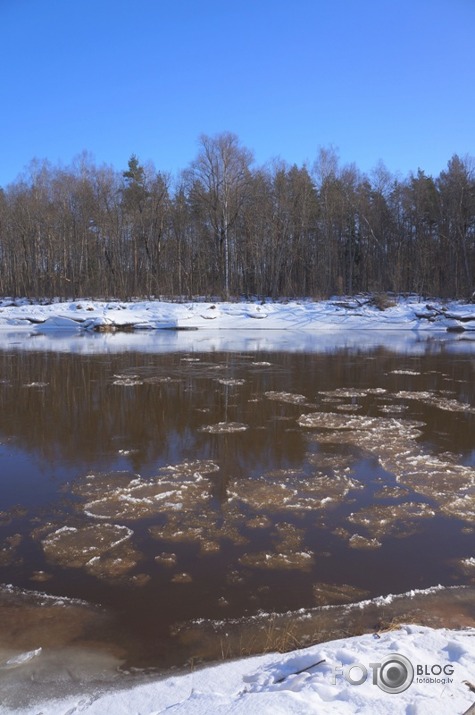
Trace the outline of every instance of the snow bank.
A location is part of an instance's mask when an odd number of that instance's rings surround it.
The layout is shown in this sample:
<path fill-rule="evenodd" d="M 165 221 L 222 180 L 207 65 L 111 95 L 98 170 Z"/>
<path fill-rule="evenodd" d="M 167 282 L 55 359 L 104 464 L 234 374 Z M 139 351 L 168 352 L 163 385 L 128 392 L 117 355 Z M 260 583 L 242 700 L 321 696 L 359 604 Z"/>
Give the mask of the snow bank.
<path fill-rule="evenodd" d="M 359 298 L 344 299 L 340 298 L 317 302 L 309 300 L 280 302 L 264 302 L 209 303 L 201 302 L 173 303 L 157 301 L 148 301 L 124 303 L 97 301 L 76 301 L 71 303 L 29 304 L 23 300 L 4 299 L 0 301 L 0 328 L 33 329 L 37 332 L 56 330 L 103 331 L 126 330 L 195 330 L 199 329 L 228 330 L 319 330 L 376 329 L 453 330 L 475 330 L 475 307 L 457 302 L 445 304 L 439 301 L 429 305 L 415 299 L 399 298 L 394 305 L 384 310 L 379 310 L 368 296 Z"/>
<path fill-rule="evenodd" d="M 437 713 L 465 713 L 475 701 L 475 695 L 468 686 L 475 680 L 475 629 L 455 631 L 406 625 L 396 630 L 333 641 L 282 655 L 268 654 L 213 666 L 185 674 L 172 676 L 159 680 L 149 677 L 136 684 L 133 675 L 128 687 L 111 683 L 106 691 L 93 690 L 77 695 L 48 700 L 15 710 L 0 706 L 0 713 L 44 714 L 77 713 L 127 715 L 134 713 L 153 715 L 164 712 L 185 715 L 208 715 L 212 713 L 240 715 L 259 713 L 263 715 L 325 713 L 340 715 L 359 713 L 371 715 L 410 713 L 416 715 L 433 715 Z M 39 652 L 31 662 L 38 662 L 43 655 Z"/>

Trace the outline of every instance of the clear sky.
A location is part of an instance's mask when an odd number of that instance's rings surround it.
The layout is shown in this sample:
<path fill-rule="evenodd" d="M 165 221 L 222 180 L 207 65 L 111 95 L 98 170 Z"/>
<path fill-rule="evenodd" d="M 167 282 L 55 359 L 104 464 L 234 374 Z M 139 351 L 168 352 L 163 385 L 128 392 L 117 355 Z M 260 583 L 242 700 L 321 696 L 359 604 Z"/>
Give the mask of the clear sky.
<path fill-rule="evenodd" d="M 132 152 L 174 175 L 189 164 L 198 153 L 198 135 L 232 131 L 253 151 L 258 165 L 278 156 L 293 164 L 313 163 L 320 147 L 335 146 L 343 164 L 353 162 L 366 173 L 382 159 L 390 171 L 406 175 L 419 167 L 436 176 L 454 153 L 475 155 L 475 0 L 0 0 L 0 186 L 11 183 L 34 157 L 68 165 L 83 149 L 91 152 L 97 164 L 107 163 L 123 171 Z"/>

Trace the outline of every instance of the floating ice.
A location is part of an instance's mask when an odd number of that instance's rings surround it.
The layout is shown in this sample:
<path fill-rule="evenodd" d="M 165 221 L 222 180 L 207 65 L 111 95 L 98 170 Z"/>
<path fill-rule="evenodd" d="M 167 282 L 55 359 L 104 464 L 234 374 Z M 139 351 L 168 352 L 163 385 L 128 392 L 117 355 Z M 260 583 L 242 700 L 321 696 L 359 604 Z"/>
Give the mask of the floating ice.
<path fill-rule="evenodd" d="M 417 376 L 422 374 L 418 371 L 416 371 L 408 369 L 396 369 L 391 371 L 390 370 L 389 374 L 406 375 Z"/>
<path fill-rule="evenodd" d="M 441 511 L 446 514 L 468 522 L 472 524 L 475 523 L 475 493 L 471 492 L 452 498 L 448 497 L 444 502 L 441 508 Z"/>
<path fill-rule="evenodd" d="M 359 534 L 353 534 L 348 540 L 348 544 L 350 548 L 359 549 L 373 549 L 380 548 L 383 544 L 375 538 L 368 538 L 363 536 Z"/>
<path fill-rule="evenodd" d="M 111 578 L 120 577 L 135 566 L 140 555 L 132 547 L 128 542 L 133 534 L 132 530 L 125 526 L 107 524 L 95 524 L 78 528 L 65 526 L 49 534 L 42 542 L 43 549 L 47 559 L 64 567 L 73 568 L 83 568 L 92 574 L 102 578 Z"/>
<path fill-rule="evenodd" d="M 257 515 L 252 518 L 247 520 L 246 525 L 249 528 L 253 529 L 262 528 L 266 528 L 270 527 L 272 523 L 270 519 L 265 515 Z"/>
<path fill-rule="evenodd" d="M 163 552 L 155 557 L 155 561 L 160 564 L 171 567 L 175 565 L 177 560 L 177 555 L 172 552 Z"/>
<path fill-rule="evenodd" d="M 465 558 L 458 561 L 458 569 L 467 577 L 470 582 L 475 582 L 475 557 L 468 557 L 470 558 Z"/>
<path fill-rule="evenodd" d="M 382 499 L 393 498 L 400 498 L 408 494 L 408 489 L 404 488 L 400 486 L 392 486 L 385 484 L 381 488 L 374 493 L 374 498 Z"/>
<path fill-rule="evenodd" d="M 343 445 L 337 445 L 338 451 L 331 449 L 327 450 L 320 449 L 316 452 L 307 452 L 305 458 L 307 462 L 318 470 L 330 471 L 333 472 L 338 464 L 337 473 L 348 473 L 351 466 L 359 456 L 354 453 L 354 450 L 350 452 L 344 451 L 340 448 Z"/>
<path fill-rule="evenodd" d="M 178 573 L 174 575 L 170 580 L 174 583 L 189 583 L 193 580 L 190 574 L 189 574 L 185 572 L 181 572 L 183 573 Z"/>
<path fill-rule="evenodd" d="M 443 394 L 427 391 L 412 391 L 402 390 L 394 393 L 394 397 L 398 399 L 413 400 L 421 402 L 428 405 L 442 410 L 454 412 L 461 412 L 471 414 L 475 414 L 475 408 L 468 404 L 455 399 L 451 399 Z"/>
<path fill-rule="evenodd" d="M 143 384 L 159 384 L 166 383 L 164 384 L 173 383 L 178 383 L 182 380 L 178 378 L 173 378 L 169 376 L 152 376 L 148 377 L 143 377 Z"/>
<path fill-rule="evenodd" d="M 172 475 L 180 478 L 191 477 L 197 477 L 201 475 L 213 473 L 219 471 L 219 466 L 211 460 L 192 460 L 190 461 L 186 461 L 173 465 L 168 465 L 159 469 L 159 475 Z"/>
<path fill-rule="evenodd" d="M 238 561 L 243 565 L 263 569 L 288 569 L 309 570 L 313 565 L 313 552 L 308 550 L 302 549 L 304 536 L 303 530 L 298 529 L 292 524 L 285 522 L 279 522 L 275 526 L 272 538 L 275 550 L 270 552 L 266 551 L 260 551 L 256 553 L 245 553 Z"/>
<path fill-rule="evenodd" d="M 79 508 L 87 515 L 96 519 L 133 520 L 147 518 L 160 513 L 196 507 L 209 498 L 207 489 L 200 483 L 204 475 L 218 471 L 219 467 L 210 460 L 195 460 L 167 466 L 160 469 L 157 477 L 147 480 L 129 472 L 120 472 L 91 474 L 73 486 L 72 491 L 86 500 Z"/>
<path fill-rule="evenodd" d="M 257 478 L 243 478 L 236 481 L 228 490 L 231 497 L 246 504 L 256 511 L 305 510 L 315 510 L 325 508 L 332 502 L 341 502 L 351 489 L 361 489 L 361 484 L 355 478 L 350 478 L 347 474 L 335 472 L 331 475 L 318 472 L 311 476 L 297 470 L 276 470 Z"/>
<path fill-rule="evenodd" d="M 249 426 L 243 423 L 235 422 L 221 422 L 219 423 L 205 426 L 200 429 L 201 432 L 213 434 L 220 434 L 240 432 L 246 431 Z"/>
<path fill-rule="evenodd" d="M 320 606 L 338 604 L 352 603 L 368 596 L 368 591 L 356 587 L 348 584 L 336 584 L 320 582 L 314 585 L 313 590 L 315 605 Z"/>
<path fill-rule="evenodd" d="M 387 414 L 400 414 L 406 412 L 408 409 L 408 405 L 402 404 L 393 403 L 389 404 L 380 405 L 379 408 L 380 412 Z"/>
<path fill-rule="evenodd" d="M 385 388 L 381 388 L 365 388 L 361 389 L 357 388 L 338 388 L 328 391 L 319 391 L 319 395 L 326 397 L 345 398 L 351 398 L 364 397 L 370 395 L 382 395 L 387 392 Z"/>
<path fill-rule="evenodd" d="M 137 375 L 114 375 L 114 379 L 112 384 L 117 386 L 134 387 L 134 386 L 143 385 L 143 380 Z"/>
<path fill-rule="evenodd" d="M 377 539 L 388 536 L 406 536 L 417 531 L 420 526 L 420 520 L 435 516 L 435 510 L 426 503 L 410 502 L 405 502 L 394 505 L 373 505 L 363 508 L 357 512 L 349 515 L 348 520 L 353 523 L 363 527 L 369 532 L 371 536 Z"/>
<path fill-rule="evenodd" d="M 457 464 L 454 455 L 446 454 L 438 455 L 428 454 L 416 440 L 420 436 L 419 423 L 413 421 L 384 417 L 370 417 L 332 413 L 317 412 L 299 416 L 298 424 L 307 429 L 316 431 L 313 438 L 320 444 L 331 443 L 342 443 L 355 446 L 368 452 L 378 458 L 381 465 L 387 472 L 393 473 L 400 486 L 409 487 L 415 492 L 435 500 L 443 513 L 471 522 L 475 521 L 475 471 L 473 467 Z M 416 518 L 431 516 L 436 512 L 426 504 Z M 377 516 L 374 512 L 368 522 L 375 520 L 376 536 L 381 532 L 376 524 Z M 415 511 L 411 508 L 410 518 L 416 517 Z M 401 511 L 400 516 L 403 521 L 406 517 Z"/>
<path fill-rule="evenodd" d="M 219 383 L 228 386 L 240 386 L 246 383 L 244 379 L 228 378 L 220 378 L 216 380 Z"/>
<path fill-rule="evenodd" d="M 336 405 L 335 408 L 336 409 L 343 412 L 353 412 L 358 411 L 362 409 L 362 405 L 345 403 L 343 403 Z"/>
<path fill-rule="evenodd" d="M 221 547 L 221 540 L 226 539 L 235 544 L 246 544 L 248 539 L 241 534 L 240 529 L 242 522 L 242 516 L 233 505 L 224 504 L 220 510 L 215 509 L 209 501 L 205 504 L 195 501 L 185 512 L 170 512 L 165 524 L 150 526 L 149 531 L 152 538 L 166 542 L 193 542 L 198 544 L 202 555 L 219 551 Z"/>
<path fill-rule="evenodd" d="M 292 393 L 280 391 L 266 391 L 264 394 L 268 399 L 282 402 L 292 404 L 304 404 L 308 402 L 307 398 L 303 395 L 296 393 Z"/>
<path fill-rule="evenodd" d="M 239 563 L 245 566 L 261 569 L 277 570 L 284 569 L 305 571 L 310 570 L 313 565 L 313 552 L 307 551 L 280 553 L 262 551 L 255 553 L 247 553 L 239 558 Z"/>
<path fill-rule="evenodd" d="M 0 566 L 7 566 L 12 564 L 19 559 L 19 552 L 18 550 L 24 538 L 19 533 L 6 537 L 0 549 Z"/>

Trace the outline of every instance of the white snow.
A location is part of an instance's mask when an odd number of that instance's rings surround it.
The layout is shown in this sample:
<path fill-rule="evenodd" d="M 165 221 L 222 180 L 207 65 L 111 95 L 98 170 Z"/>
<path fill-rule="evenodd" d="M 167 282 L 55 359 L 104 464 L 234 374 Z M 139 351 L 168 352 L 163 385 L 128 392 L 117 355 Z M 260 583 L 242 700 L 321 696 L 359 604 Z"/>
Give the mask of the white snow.
<path fill-rule="evenodd" d="M 164 712 L 185 715 L 231 714 L 235 715 L 322 714 L 346 715 L 356 713 L 367 715 L 411 714 L 416 715 L 433 715 L 449 713 L 464 713 L 475 703 L 475 694 L 468 687 L 475 679 L 475 629 L 451 630 L 405 625 L 395 630 L 332 641 L 284 654 L 269 654 L 218 664 L 184 674 L 172 675 L 162 679 L 129 675 L 109 683 L 106 689 L 89 684 L 80 694 L 47 699 L 15 710 L 0 705 L 0 712 L 51 715 L 80 713 L 126 715 L 157 715 Z M 395 666 L 405 688 L 402 692 L 393 692 L 394 687 L 388 675 L 390 665 Z M 25 668 L 30 667 L 34 682 L 33 664 L 41 661 L 42 653 L 36 653 L 33 660 L 25 658 Z"/>
<path fill-rule="evenodd" d="M 464 325 L 467 330 L 475 330 L 475 306 L 454 301 L 445 305 L 437 300 L 429 309 L 417 298 L 398 298 L 394 306 L 382 311 L 375 307 L 367 297 L 362 297 L 358 300 L 337 298 L 317 302 L 310 300 L 259 303 L 249 301 L 209 303 L 199 301 L 178 303 L 155 300 L 116 304 L 102 301 L 75 301 L 70 303 L 54 301 L 50 304 L 30 303 L 24 300 L 0 299 L 0 327 L 10 329 L 14 327 L 37 331 L 52 330 L 90 330 L 123 326 L 139 329 L 210 329 L 209 320 L 213 320 L 212 329 L 293 330 L 308 330 L 389 329 L 444 330 L 448 327 L 459 327 Z"/>

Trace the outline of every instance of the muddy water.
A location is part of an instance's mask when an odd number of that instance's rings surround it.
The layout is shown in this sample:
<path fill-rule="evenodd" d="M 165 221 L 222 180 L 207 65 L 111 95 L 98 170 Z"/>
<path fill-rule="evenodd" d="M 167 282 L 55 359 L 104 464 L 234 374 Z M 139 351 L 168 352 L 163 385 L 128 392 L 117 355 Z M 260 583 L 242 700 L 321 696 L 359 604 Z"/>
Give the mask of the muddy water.
<path fill-rule="evenodd" d="M 2 646 L 25 648 L 49 647 L 46 631 L 25 642 L 21 626 L 21 595 L 31 591 L 98 604 L 108 615 L 95 634 L 95 642 L 121 656 L 126 666 L 170 666 L 195 657 L 220 657 L 221 637 L 210 646 L 209 623 L 248 623 L 257 613 L 279 613 L 347 603 L 439 584 L 450 586 L 475 585 L 475 354 L 470 345 L 454 354 L 431 343 L 415 356 L 375 347 L 300 354 L 275 352 L 146 354 L 137 352 L 82 355 L 17 349 L 0 351 L 0 583 L 16 586 L 18 617 Z M 90 625 L 64 642 L 91 643 Z M 470 590 L 463 598 L 465 617 L 474 617 Z M 198 646 L 200 627 L 208 645 L 204 656 Z"/>

